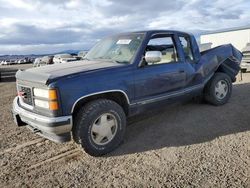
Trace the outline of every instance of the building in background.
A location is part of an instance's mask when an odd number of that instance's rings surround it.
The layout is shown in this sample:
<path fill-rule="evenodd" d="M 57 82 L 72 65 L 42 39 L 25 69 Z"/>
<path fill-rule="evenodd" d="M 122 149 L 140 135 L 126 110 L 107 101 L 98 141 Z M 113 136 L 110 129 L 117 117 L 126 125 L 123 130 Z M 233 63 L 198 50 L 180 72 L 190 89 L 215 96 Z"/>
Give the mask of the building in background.
<path fill-rule="evenodd" d="M 234 28 L 229 29 L 221 30 L 216 31 L 203 34 L 200 37 L 200 41 L 201 45 L 211 43 L 211 48 L 221 45 L 230 43 L 234 45 L 237 49 L 241 51 L 246 47 L 247 43 L 250 43 L 250 24 L 249 26 Z"/>
<path fill-rule="evenodd" d="M 200 36 L 200 50 L 202 51 L 206 50 L 210 48 L 213 48 L 217 46 L 230 43 L 243 53 L 243 58 L 241 64 L 241 68 L 242 72 L 245 72 L 250 71 L 250 24 L 249 26 L 234 28 L 216 31 L 207 33 Z"/>

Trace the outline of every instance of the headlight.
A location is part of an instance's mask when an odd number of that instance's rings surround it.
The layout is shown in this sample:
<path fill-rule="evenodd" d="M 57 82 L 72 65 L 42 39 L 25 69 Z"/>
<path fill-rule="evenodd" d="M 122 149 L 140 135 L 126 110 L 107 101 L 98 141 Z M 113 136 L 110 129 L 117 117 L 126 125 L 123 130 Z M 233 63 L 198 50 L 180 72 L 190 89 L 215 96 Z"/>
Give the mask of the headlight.
<path fill-rule="evenodd" d="M 49 101 L 45 101 L 37 99 L 34 99 L 35 106 L 37 106 L 43 108 L 49 109 Z"/>
<path fill-rule="evenodd" d="M 49 90 L 45 89 L 34 88 L 33 92 L 34 90 L 34 96 L 36 97 L 49 98 Z"/>
<path fill-rule="evenodd" d="M 48 109 L 51 110 L 57 110 L 59 109 L 57 93 L 56 89 L 45 89 L 35 88 L 33 89 L 34 99 L 35 106 Z"/>

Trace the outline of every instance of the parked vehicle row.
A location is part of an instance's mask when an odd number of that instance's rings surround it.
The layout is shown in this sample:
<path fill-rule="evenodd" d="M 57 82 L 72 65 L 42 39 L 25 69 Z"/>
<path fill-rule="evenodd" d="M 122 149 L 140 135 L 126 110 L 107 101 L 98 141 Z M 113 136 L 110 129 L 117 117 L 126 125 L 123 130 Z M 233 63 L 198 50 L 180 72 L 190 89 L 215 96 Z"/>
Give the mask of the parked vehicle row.
<path fill-rule="evenodd" d="M 32 59 L 28 59 L 27 58 L 23 59 L 14 59 L 4 60 L 0 61 L 0 65 L 6 65 L 21 64 L 32 63 Z"/>
<path fill-rule="evenodd" d="M 33 65 L 34 67 L 45 66 L 43 65 L 57 64 L 70 62 L 80 60 L 84 58 L 84 57 L 87 53 L 87 51 L 80 51 L 77 55 L 67 54 L 59 54 L 52 56 L 47 56 L 36 58 Z"/>

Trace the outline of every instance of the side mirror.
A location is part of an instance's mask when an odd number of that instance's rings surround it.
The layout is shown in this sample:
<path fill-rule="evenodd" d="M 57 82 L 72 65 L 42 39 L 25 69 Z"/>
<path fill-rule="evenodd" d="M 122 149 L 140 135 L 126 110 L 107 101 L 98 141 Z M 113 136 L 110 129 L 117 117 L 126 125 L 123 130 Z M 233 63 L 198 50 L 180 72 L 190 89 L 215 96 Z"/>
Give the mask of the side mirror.
<path fill-rule="evenodd" d="M 159 51 L 148 51 L 147 53 L 146 51 L 145 58 L 146 62 L 149 63 L 153 63 L 160 62 L 162 58 L 162 53 Z"/>

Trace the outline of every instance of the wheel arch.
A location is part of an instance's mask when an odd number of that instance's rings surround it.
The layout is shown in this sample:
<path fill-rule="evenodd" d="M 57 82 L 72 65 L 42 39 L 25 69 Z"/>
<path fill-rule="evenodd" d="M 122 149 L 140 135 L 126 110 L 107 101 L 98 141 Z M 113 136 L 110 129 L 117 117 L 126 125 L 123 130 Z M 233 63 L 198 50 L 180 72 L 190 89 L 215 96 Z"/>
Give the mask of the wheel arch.
<path fill-rule="evenodd" d="M 227 74 L 231 79 L 232 82 L 235 82 L 236 80 L 236 76 L 238 73 L 240 69 L 240 66 L 239 66 L 237 61 L 231 58 L 228 58 L 220 64 L 215 72 L 219 72 Z"/>
<path fill-rule="evenodd" d="M 76 100 L 72 107 L 71 112 L 73 116 L 74 116 L 79 109 L 81 107 L 85 104 L 91 101 L 99 99 L 107 99 L 112 100 L 119 104 L 123 109 L 126 115 L 128 115 L 129 111 L 129 106 L 130 102 L 128 96 L 124 91 L 120 90 L 109 90 L 107 91 L 103 91 L 85 95 Z"/>

